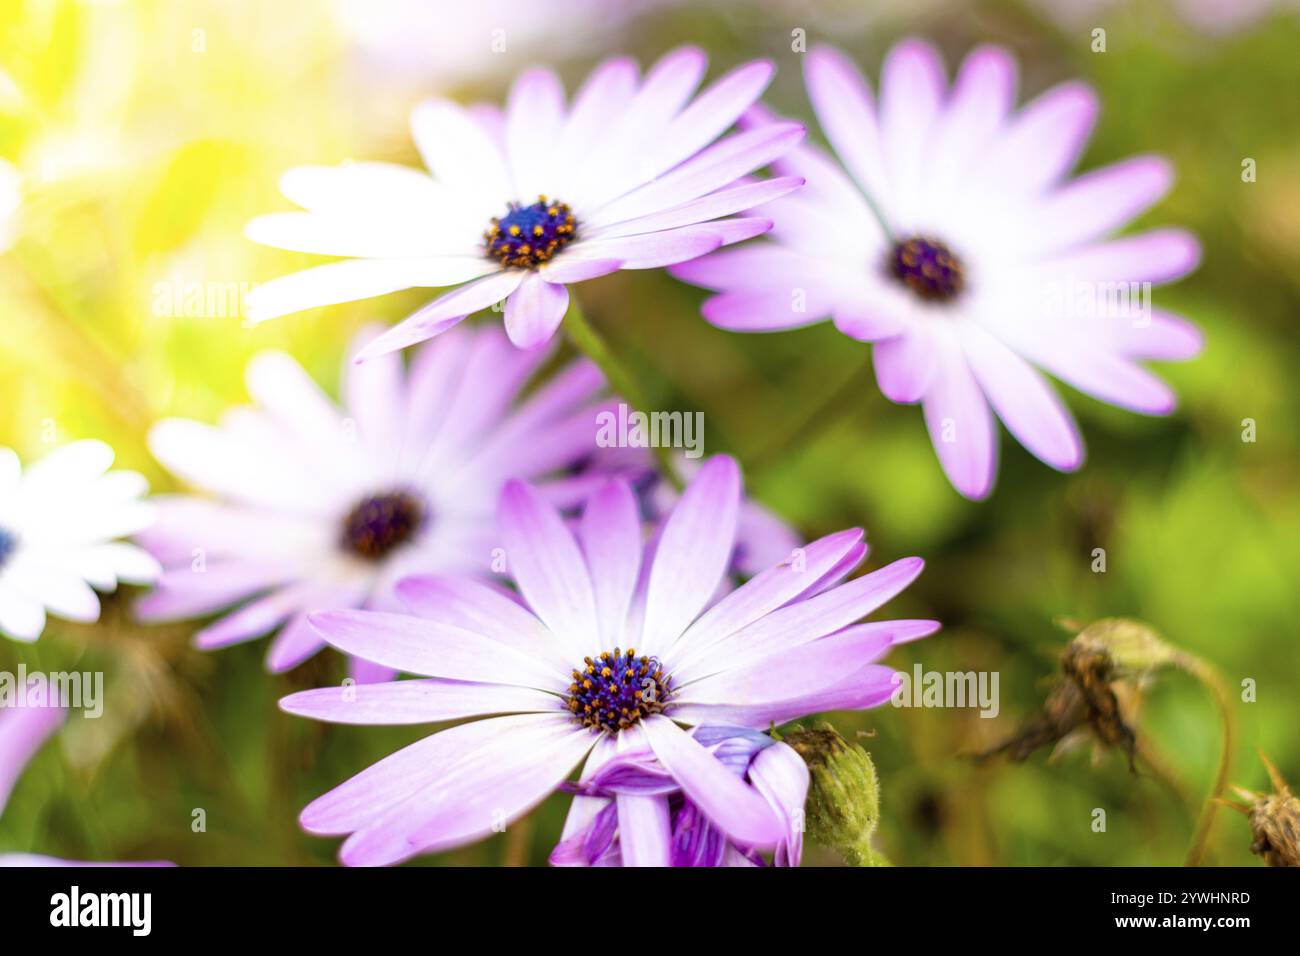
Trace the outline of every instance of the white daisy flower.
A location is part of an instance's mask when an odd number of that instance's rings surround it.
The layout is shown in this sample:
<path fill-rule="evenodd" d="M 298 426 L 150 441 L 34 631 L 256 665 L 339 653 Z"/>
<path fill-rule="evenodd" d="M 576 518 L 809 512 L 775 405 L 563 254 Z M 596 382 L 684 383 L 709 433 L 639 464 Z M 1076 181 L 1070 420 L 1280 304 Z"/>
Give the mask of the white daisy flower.
<path fill-rule="evenodd" d="M 21 641 L 35 641 L 44 630 L 47 610 L 61 617 L 80 622 L 97 621 L 101 607 L 95 590 L 112 592 L 119 581 L 136 584 L 150 583 L 161 571 L 156 561 L 140 547 L 117 539 L 143 531 L 154 519 L 154 506 L 142 500 L 149 488 L 144 477 L 132 471 L 109 471 L 115 455 L 110 447 L 100 441 L 86 440 L 64 445 L 24 471 L 15 452 L 0 446 L 0 632 Z"/>

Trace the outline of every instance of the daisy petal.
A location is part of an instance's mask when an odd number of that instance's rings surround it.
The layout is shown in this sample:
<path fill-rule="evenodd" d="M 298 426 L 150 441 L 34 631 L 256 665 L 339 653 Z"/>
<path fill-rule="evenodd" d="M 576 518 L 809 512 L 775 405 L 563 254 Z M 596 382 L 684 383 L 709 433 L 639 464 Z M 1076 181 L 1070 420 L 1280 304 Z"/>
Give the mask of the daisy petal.
<path fill-rule="evenodd" d="M 598 737 L 575 727 L 568 715 L 529 715 L 521 722 L 466 755 L 441 774 L 433 784 L 417 792 L 351 836 L 342 847 L 339 858 L 347 865 L 389 865 L 421 853 L 437 852 L 486 836 L 521 816 L 554 790 L 590 750 Z"/>
<path fill-rule="evenodd" d="M 963 496 L 975 500 L 983 499 L 990 493 L 996 473 L 997 449 L 995 425 L 987 402 L 975 379 L 965 358 L 955 343 L 944 340 L 941 344 L 941 350 L 932 382 L 923 399 L 924 416 L 935 449 L 945 472 L 954 486 Z"/>
<path fill-rule="evenodd" d="M 612 647 L 620 639 L 630 603 L 639 575 L 642 553 L 641 526 L 637 502 L 629 486 L 623 481 L 611 481 L 589 499 L 583 512 L 579 534 L 593 588 L 599 624 L 598 628 L 602 647 Z"/>
<path fill-rule="evenodd" d="M 642 636 L 645 654 L 657 654 L 669 647 L 701 610 L 716 590 L 726 571 L 734 545 L 740 499 L 740 472 L 735 460 L 727 456 L 715 456 L 706 463 L 687 487 L 664 525 L 648 581 Z"/>
<path fill-rule="evenodd" d="M 309 622 L 327 642 L 342 651 L 400 671 L 461 681 L 513 684 L 524 687 L 552 688 L 566 676 L 538 658 L 498 643 L 473 631 L 438 621 L 379 611 L 340 610 L 311 614 Z M 490 655 L 484 653 L 485 646 L 492 648 Z"/>
<path fill-rule="evenodd" d="M 534 273 L 528 275 L 517 289 L 507 298 L 504 319 L 506 331 L 515 346 L 522 349 L 533 349 L 547 342 L 559 326 L 568 307 L 569 293 L 564 285 L 544 280 Z"/>
<path fill-rule="evenodd" d="M 279 708 L 289 714 L 330 722 L 348 724 L 406 725 L 454 720 L 496 714 L 546 712 L 558 709 L 558 697 L 540 691 L 504 685 L 428 679 L 414 679 L 383 683 L 374 683 L 312 689 L 288 695 L 279 701 Z"/>
<path fill-rule="evenodd" d="M 1025 361 L 987 332 L 972 322 L 962 326 L 963 347 L 973 373 L 992 406 L 1012 434 L 1035 456 L 1060 471 L 1073 471 L 1082 464 L 1084 453 L 1083 442 L 1074 419 L 1052 387 Z"/>
<path fill-rule="evenodd" d="M 491 273 L 447 293 L 370 342 L 356 357 L 356 361 L 362 361 L 424 341 L 444 331 L 471 314 L 496 303 L 509 296 L 523 282 L 524 274 L 518 270 L 500 271 L 495 262 Z"/>
<path fill-rule="evenodd" d="M 509 566 L 521 593 L 540 618 L 570 651 L 575 663 L 600 651 L 595 596 L 579 546 L 555 509 L 533 488 L 521 482 L 509 482 L 500 498 L 499 521 Z"/>
<path fill-rule="evenodd" d="M 624 867 L 665 867 L 671 865 L 672 830 L 669 812 L 669 805 L 667 796 L 620 795 L 616 798 L 619 830 L 619 846 Z"/>
<path fill-rule="evenodd" d="M 858 69 L 839 51 L 823 46 L 808 52 L 804 68 L 808 94 L 821 126 L 837 153 L 864 191 L 878 203 L 889 203 L 890 195 L 883 145 L 870 90 Z"/>
<path fill-rule="evenodd" d="M 247 296 L 247 321 L 256 324 L 291 313 L 317 307 L 365 299 L 418 286 L 445 286 L 473 280 L 499 269 L 497 263 L 482 257 L 464 256 L 426 259 L 356 259 L 319 266 L 258 284 Z"/>
<path fill-rule="evenodd" d="M 784 836 L 784 824 L 758 792 L 748 786 L 712 754 L 670 720 L 656 714 L 643 722 L 646 735 L 656 755 L 665 767 L 681 785 L 684 792 L 712 822 L 737 841 L 753 847 L 771 847 Z"/>

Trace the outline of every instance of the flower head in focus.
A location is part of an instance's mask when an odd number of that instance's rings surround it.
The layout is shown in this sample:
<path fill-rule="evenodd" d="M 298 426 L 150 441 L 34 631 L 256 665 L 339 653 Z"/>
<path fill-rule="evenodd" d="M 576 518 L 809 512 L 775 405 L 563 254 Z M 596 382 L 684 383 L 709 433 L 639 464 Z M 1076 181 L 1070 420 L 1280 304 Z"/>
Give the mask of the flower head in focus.
<path fill-rule="evenodd" d="M 117 539 L 142 531 L 154 520 L 155 508 L 142 499 L 149 489 L 143 476 L 131 471 L 109 471 L 115 455 L 110 447 L 102 442 L 86 439 L 57 448 L 24 471 L 14 451 L 0 447 L 0 632 L 21 641 L 35 641 L 45 629 L 47 611 L 76 622 L 93 622 L 99 618 L 100 603 L 94 589 L 112 592 L 119 582 L 142 584 L 152 581 L 160 571 L 156 562 L 137 546 Z"/>
<path fill-rule="evenodd" d="M 415 724 L 479 718 L 433 734 L 374 765 L 308 805 L 300 818 L 305 830 L 322 835 L 348 834 L 340 858 L 347 864 L 386 864 L 459 846 L 499 830 L 553 792 L 584 760 L 583 781 L 621 753 L 651 752 L 698 812 L 739 848 L 770 851 L 788 838 L 789 825 L 758 792 L 680 725 L 718 725 L 759 730 L 823 710 L 871 708 L 890 698 L 894 671 L 877 663 L 895 644 L 934 633 L 937 622 L 908 620 L 855 623 L 904 589 L 921 572 L 922 562 L 912 557 L 846 582 L 867 552 L 859 529 L 833 534 L 807 545 L 804 561 L 770 568 L 718 600 L 733 550 L 742 490 L 735 460 L 720 455 L 702 466 L 655 537 L 644 542 L 635 496 L 625 481 L 611 481 L 588 500 L 575 538 L 558 512 L 532 486 L 511 481 L 501 496 L 499 524 L 518 596 L 457 577 L 416 577 L 397 586 L 411 614 L 341 611 L 311 615 L 311 624 L 337 649 L 424 678 L 298 693 L 281 700 L 282 710 L 316 719 L 355 724 Z M 672 834 L 668 794 L 617 798 L 623 862 L 662 862 Z"/>
<path fill-rule="evenodd" d="M 495 507 L 507 477 L 558 480 L 540 485 L 563 507 L 577 504 L 597 479 L 593 473 L 569 477 L 563 471 L 591 451 L 603 376 L 587 361 L 574 362 L 523 400 L 519 394 L 547 358 L 547 350 L 517 351 L 497 329 L 460 329 L 419 352 L 406 371 L 398 354 L 344 369 L 342 408 L 330 400 L 291 357 L 267 352 L 250 362 L 246 382 L 257 407 L 234 409 L 218 428 L 188 420 L 161 421 L 150 434 L 150 447 L 162 463 L 206 496 L 162 496 L 160 520 L 140 540 L 166 567 L 156 589 L 137 609 L 145 620 L 174 620 L 230 611 L 196 634 L 196 645 L 211 650 L 279 631 L 266 658 L 271 671 L 289 670 L 325 646 L 306 620 L 309 612 L 349 607 L 395 608 L 394 584 L 411 573 L 449 571 L 489 575 L 496 545 Z M 369 333 L 362 333 L 353 346 L 360 349 Z M 377 677 L 363 665 L 358 676 Z"/>
<path fill-rule="evenodd" d="M 1081 466 L 1085 450 L 1077 426 L 1043 371 L 1102 401 L 1145 414 L 1166 415 L 1176 406 L 1173 392 L 1140 363 L 1191 358 L 1200 350 L 1201 334 L 1182 318 L 1151 306 L 1150 287 L 1179 279 L 1197 266 L 1200 247 L 1188 231 L 1165 228 L 1115 238 L 1112 234 L 1163 197 L 1174 174 L 1162 158 L 1143 155 L 1069 179 L 1097 115 L 1096 95 L 1082 83 L 1061 83 L 1015 112 L 1016 64 L 1006 51 L 985 46 L 969 54 L 948 90 L 940 56 L 926 44 L 911 39 L 893 48 L 883 66 L 879 104 L 855 67 L 840 53 L 823 47 L 807 54 L 805 74 L 809 97 L 838 161 L 813 147 L 800 147 L 772 164 L 778 175 L 807 177 L 808 186 L 754 211 L 775 220 L 769 243 L 708 256 L 673 268 L 673 275 L 718 292 L 703 304 L 704 317 L 721 328 L 757 332 L 798 327 L 829 319 L 848 337 L 870 344 L 878 387 L 893 402 L 919 403 L 943 469 L 959 493 L 976 500 L 989 495 L 996 477 L 998 440 L 994 414 L 1031 453 L 1054 468 L 1068 472 Z M 771 119 L 755 109 L 748 118 L 763 129 Z"/>
<path fill-rule="evenodd" d="M 581 783 L 566 788 L 581 796 L 572 802 L 563 837 L 550 856 L 551 864 L 565 866 L 625 866 L 623 823 L 627 824 L 627 860 L 683 866 L 759 866 L 767 863 L 760 854 L 731 843 L 724 832 L 712 823 L 648 749 L 618 755 Z M 803 810 L 809 784 L 809 769 L 796 751 L 759 731 L 740 728 L 699 726 L 690 735 L 739 778 L 747 781 L 766 800 L 774 815 L 787 823 L 787 834 L 774 846 L 773 863 L 779 866 L 799 866 L 803 839 Z M 638 808 L 657 808 L 656 797 L 667 797 L 668 826 L 644 826 L 638 818 Z"/>
<path fill-rule="evenodd" d="M 471 314 L 505 300 L 504 325 L 513 344 L 528 349 L 550 339 L 568 307 L 568 285 L 624 269 L 650 269 L 682 262 L 765 231 L 772 223 L 764 217 L 725 218 L 800 186 L 797 176 L 758 181 L 746 178 L 797 143 L 804 131 L 797 123 L 776 122 L 719 139 L 764 90 L 773 72 L 769 63 L 756 62 L 739 67 L 694 97 L 708 63 L 702 50 L 687 47 L 667 54 L 640 79 L 635 62 L 619 57 L 598 65 L 568 105 L 558 76 L 546 69 L 526 70 L 513 85 L 504 113 L 486 105 L 469 110 L 447 100 L 427 100 L 412 113 L 412 135 L 430 173 L 380 162 L 293 169 L 282 178 L 282 192 L 307 211 L 267 215 L 250 222 L 246 234 L 256 242 L 291 250 L 350 258 L 263 283 L 250 295 L 248 319 L 254 323 L 308 308 L 362 299 L 415 287 L 455 287 L 367 345 L 359 360 L 412 345 L 441 333 Z"/>

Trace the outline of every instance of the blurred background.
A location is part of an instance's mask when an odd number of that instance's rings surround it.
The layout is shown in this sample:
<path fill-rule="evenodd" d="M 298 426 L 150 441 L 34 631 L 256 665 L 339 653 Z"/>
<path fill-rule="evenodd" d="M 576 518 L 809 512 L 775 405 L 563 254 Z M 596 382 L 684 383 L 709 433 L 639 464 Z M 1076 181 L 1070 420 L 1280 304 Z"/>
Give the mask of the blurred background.
<path fill-rule="evenodd" d="M 890 44 L 912 32 L 936 42 L 952 67 L 972 45 L 992 41 L 1011 47 L 1022 64 L 1022 100 L 1065 78 L 1080 77 L 1099 89 L 1103 111 L 1081 169 L 1145 151 L 1167 154 L 1179 172 L 1175 191 L 1143 221 L 1192 228 L 1206 250 L 1198 273 L 1154 297 L 1204 328 L 1208 347 L 1197 361 L 1161 368 L 1183 400 L 1172 419 L 1144 419 L 1069 393 L 1090 447 L 1085 469 L 1065 477 L 1040 464 L 1004 435 L 999 486 L 986 504 L 964 502 L 944 480 L 916 407 L 893 406 L 875 390 L 866 348 L 825 326 L 774 335 L 725 334 L 698 317 L 702 293 L 659 272 L 618 274 L 581 286 L 586 312 L 642 380 L 654 408 L 704 411 L 706 451 L 737 454 L 753 494 L 809 538 L 858 523 L 869 529 L 872 566 L 919 553 L 929 567 L 888 616 L 937 616 L 946 629 L 889 659 L 901 669 L 998 671 L 1002 713 L 884 708 L 830 719 L 871 751 L 882 782 L 881 848 L 895 863 L 915 865 L 1127 865 L 1180 863 L 1216 763 L 1220 730 L 1210 697 L 1189 678 L 1170 673 L 1148 690 L 1139 727 L 1169 767 L 1172 784 L 1131 770 L 1121 754 L 974 760 L 1038 711 L 1068 636 L 1053 619 L 1133 615 L 1218 666 L 1232 689 L 1253 678 L 1258 699 L 1235 704 L 1240 727 L 1233 782 L 1265 789 L 1258 746 L 1300 785 L 1300 352 L 1300 21 L 1293 6 L 1261 0 L 746 2 L 450 2 L 186 0 L 0 3 L 0 250 L 0 441 L 29 461 L 74 438 L 101 437 L 159 490 L 176 489 L 143 445 L 148 425 L 169 413 L 209 420 L 245 399 L 243 365 L 258 349 L 284 347 L 333 390 L 346 340 L 363 322 L 399 320 L 431 296 L 419 291 L 285 317 L 251 330 L 240 325 L 241 298 L 253 284 L 321 260 L 254 246 L 241 233 L 253 215 L 288 208 L 275 183 L 290 165 L 372 159 L 418 164 L 405 121 L 411 104 L 432 92 L 500 102 L 518 68 L 539 61 L 557 67 L 571 90 L 600 57 L 626 51 L 647 62 L 682 42 L 708 50 L 712 74 L 761 55 L 779 66 L 768 100 L 778 111 L 810 121 L 791 30 L 841 46 L 874 78 Z M 325 653 L 283 678 L 263 674 L 261 642 L 207 655 L 189 648 L 190 626 L 135 626 L 129 589 L 109 598 L 96 628 L 52 620 L 36 646 L 0 640 L 0 669 L 105 670 L 107 703 L 101 720 L 74 717 L 32 763 L 0 820 L 0 849 L 87 859 L 167 858 L 183 864 L 331 864 L 337 843 L 301 834 L 295 820 L 304 803 L 422 732 L 327 726 L 279 714 L 274 702 L 286 692 L 341 680 L 341 659 Z M 502 836 L 419 864 L 541 864 L 558 835 L 567 797 L 556 797 Z M 1221 813 L 1210 843 L 1210 862 L 1257 865 L 1244 818 Z M 1107 809 L 1107 832 L 1092 832 L 1092 808 Z M 1106 573 L 1092 572 L 1093 548 L 1106 549 Z M 206 833 L 191 832 L 194 809 L 206 811 Z M 1256 160 L 1257 182 L 1242 182 L 1244 159 Z M 1106 52 L 1092 52 L 1094 28 L 1106 30 Z M 833 853 L 811 850 L 808 864 L 836 863 Z M 1246 418 L 1256 422 L 1256 442 L 1242 441 Z"/>

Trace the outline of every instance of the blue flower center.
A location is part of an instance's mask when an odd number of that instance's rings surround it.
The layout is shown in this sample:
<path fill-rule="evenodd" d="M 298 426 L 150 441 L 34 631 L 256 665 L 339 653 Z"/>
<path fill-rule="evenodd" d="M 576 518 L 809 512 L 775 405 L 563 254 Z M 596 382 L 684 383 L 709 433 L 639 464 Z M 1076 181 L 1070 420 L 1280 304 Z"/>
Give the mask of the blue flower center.
<path fill-rule="evenodd" d="M 616 647 L 613 652 L 603 652 L 596 658 L 584 658 L 584 668 L 573 670 L 565 704 L 581 724 L 594 730 L 616 733 L 635 724 L 644 717 L 662 712 L 672 692 L 671 681 L 665 674 L 657 657 L 638 656 L 630 647 L 625 653 Z"/>
<path fill-rule="evenodd" d="M 528 206 L 517 203 L 510 203 L 505 217 L 493 218 L 484 236 L 487 252 L 508 267 L 535 269 L 548 261 L 565 245 L 575 237 L 576 222 L 568 206 L 564 202 L 548 201 L 547 196 L 539 196 L 538 201 Z"/>
<path fill-rule="evenodd" d="M 891 275 L 909 288 L 922 299 L 933 302 L 948 302 L 963 290 L 964 280 L 962 263 L 943 242 L 921 237 L 914 237 L 895 244 L 889 254 L 887 265 Z"/>
<path fill-rule="evenodd" d="M 357 504 L 344 519 L 340 542 L 343 548 L 365 559 L 374 560 L 382 559 L 399 546 L 410 540 L 420 528 L 425 518 L 425 505 L 421 498 L 407 491 L 395 491 L 366 498 Z"/>
<path fill-rule="evenodd" d="M 4 566 L 11 554 L 16 550 L 18 543 L 17 536 L 0 527 L 0 569 Z"/>

